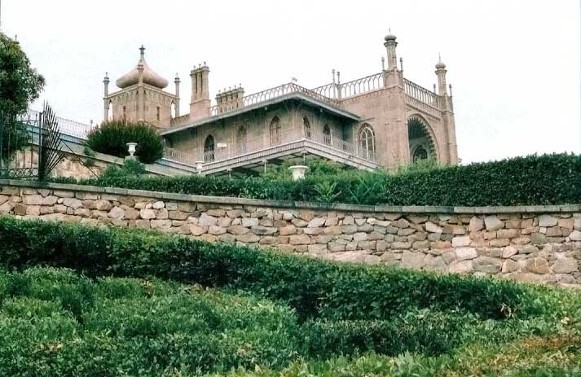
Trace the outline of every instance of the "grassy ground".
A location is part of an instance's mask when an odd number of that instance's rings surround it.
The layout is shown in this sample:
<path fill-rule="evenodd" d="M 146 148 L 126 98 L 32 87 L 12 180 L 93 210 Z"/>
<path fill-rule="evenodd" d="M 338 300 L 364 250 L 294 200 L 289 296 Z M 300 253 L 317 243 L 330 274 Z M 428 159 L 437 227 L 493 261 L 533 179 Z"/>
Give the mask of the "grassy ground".
<path fill-rule="evenodd" d="M 19 272 L 0 272 L 0 375 L 5 376 L 283 376 L 471 376 L 572 376 L 581 375 L 581 292 L 542 287 L 531 287 L 546 310 L 537 316 L 519 319 L 517 315 L 505 320 L 492 320 L 456 310 L 413 310 L 380 320 L 335 321 L 315 318 L 303 321 L 287 306 L 239 292 L 226 292 L 158 280 L 102 278 L 89 279 L 67 269 L 32 268 Z"/>

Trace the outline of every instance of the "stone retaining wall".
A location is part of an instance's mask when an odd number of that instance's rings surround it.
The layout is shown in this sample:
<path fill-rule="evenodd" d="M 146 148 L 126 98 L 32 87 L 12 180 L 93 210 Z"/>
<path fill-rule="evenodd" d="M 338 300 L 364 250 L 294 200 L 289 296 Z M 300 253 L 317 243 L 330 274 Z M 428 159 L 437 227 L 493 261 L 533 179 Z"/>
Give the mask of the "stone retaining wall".
<path fill-rule="evenodd" d="M 211 197 L 108 188 L 0 180 L 0 213 L 27 219 L 41 219 L 74 222 L 91 225 L 108 224 L 122 227 L 151 228 L 170 233 L 178 233 L 211 242 L 226 242 L 277 248 L 283 251 L 301 253 L 334 260 L 380 264 L 408 268 L 513 278 L 517 280 L 567 284 L 581 284 L 581 205 L 509 207 L 406 207 L 334 205 Z"/>

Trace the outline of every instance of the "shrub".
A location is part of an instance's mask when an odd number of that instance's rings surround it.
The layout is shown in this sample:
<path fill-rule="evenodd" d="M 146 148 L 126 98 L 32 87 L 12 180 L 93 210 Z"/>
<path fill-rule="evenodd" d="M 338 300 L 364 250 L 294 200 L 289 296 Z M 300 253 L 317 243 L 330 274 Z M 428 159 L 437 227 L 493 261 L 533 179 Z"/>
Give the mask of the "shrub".
<path fill-rule="evenodd" d="M 524 287 L 508 281 L 462 277 L 457 275 L 442 275 L 399 269 L 387 269 L 381 266 L 370 266 L 339 264 L 292 255 L 224 244 L 209 244 L 183 237 L 171 236 L 158 233 L 119 229 L 95 229 L 77 225 L 21 221 L 10 218 L 0 218 L 0 264 L 14 269 L 41 264 L 74 268 L 89 274 L 113 274 L 118 276 L 155 277 L 190 283 L 244 290 L 286 303 L 295 309 L 302 318 L 325 318 L 338 320 L 383 319 L 411 308 L 430 308 L 440 310 L 455 310 L 473 313 L 484 318 L 500 319 L 510 317 L 512 312 L 521 318 L 536 313 L 541 309 L 532 294 Z"/>
<path fill-rule="evenodd" d="M 96 179 L 79 181 L 79 183 L 108 187 L 112 186 L 133 189 L 203 195 L 242 197 L 258 199 L 309 201 L 371 205 L 393 205 L 397 206 L 420 205 L 459 206 L 496 206 L 563 204 L 581 203 L 581 155 L 554 154 L 550 155 L 521 157 L 493 162 L 472 164 L 465 166 L 452 166 L 433 169 L 423 166 L 406 169 L 399 173 L 389 174 L 382 172 L 348 172 L 337 175 L 308 176 L 302 180 L 294 182 L 288 179 L 273 179 L 261 177 L 252 177 L 240 179 L 208 176 L 156 177 L 115 177 L 105 180 Z M 71 183 L 66 179 L 55 179 L 56 182 Z"/>
<path fill-rule="evenodd" d="M 154 127 L 146 123 L 129 123 L 121 121 L 109 121 L 103 123 L 88 134 L 87 146 L 95 151 L 119 157 L 124 157 L 128 155 L 128 148 L 126 144 L 134 141 L 137 145 L 135 154 L 141 162 L 148 164 L 152 163 L 159 159 L 163 156 L 163 142 L 161 136 L 158 135 Z"/>

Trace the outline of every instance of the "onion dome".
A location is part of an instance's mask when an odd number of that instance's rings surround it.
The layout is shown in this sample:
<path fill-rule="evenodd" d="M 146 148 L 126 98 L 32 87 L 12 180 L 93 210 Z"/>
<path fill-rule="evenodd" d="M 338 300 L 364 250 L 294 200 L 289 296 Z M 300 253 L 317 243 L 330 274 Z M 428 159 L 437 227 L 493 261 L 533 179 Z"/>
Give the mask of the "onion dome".
<path fill-rule="evenodd" d="M 386 42 L 392 40 L 396 41 L 396 36 L 390 32 L 389 34 L 385 36 L 385 40 Z"/>
<path fill-rule="evenodd" d="M 438 63 L 435 66 L 436 69 L 442 69 L 446 68 L 446 66 L 441 60 L 441 56 L 439 55 Z"/>
<path fill-rule="evenodd" d="M 136 67 L 132 70 L 118 79 L 115 84 L 120 88 L 123 89 L 128 87 L 139 83 L 140 70 L 143 70 L 143 83 L 153 86 L 157 88 L 162 89 L 168 86 L 168 81 L 164 78 L 152 70 L 145 61 L 144 56 L 145 47 L 144 49 L 143 45 L 140 49 L 140 58 Z"/>

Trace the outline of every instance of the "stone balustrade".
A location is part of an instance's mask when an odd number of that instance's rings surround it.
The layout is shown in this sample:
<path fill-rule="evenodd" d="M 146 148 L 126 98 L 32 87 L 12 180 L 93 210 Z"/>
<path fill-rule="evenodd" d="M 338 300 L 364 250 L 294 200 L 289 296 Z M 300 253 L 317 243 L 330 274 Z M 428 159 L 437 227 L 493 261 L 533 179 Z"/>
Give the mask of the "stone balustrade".
<path fill-rule="evenodd" d="M 336 205 L 211 197 L 110 188 L 0 180 L 0 213 L 27 219 L 40 219 L 73 222 L 90 225 L 108 224 L 121 227 L 157 229 L 169 233 L 176 233 L 210 242 L 223 242 L 266 247 L 340 261 L 370 263 L 424 270 L 512 278 L 516 280 L 581 285 L 581 205 L 506 207 L 408 207 Z"/>

